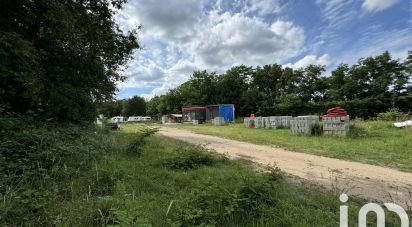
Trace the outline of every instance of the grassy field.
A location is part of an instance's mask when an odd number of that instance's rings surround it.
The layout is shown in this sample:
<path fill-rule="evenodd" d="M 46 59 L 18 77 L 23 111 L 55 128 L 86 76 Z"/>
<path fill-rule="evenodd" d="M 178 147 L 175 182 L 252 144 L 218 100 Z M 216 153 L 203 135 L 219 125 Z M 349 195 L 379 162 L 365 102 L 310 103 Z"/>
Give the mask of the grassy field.
<path fill-rule="evenodd" d="M 301 152 L 330 157 L 390 167 L 406 171 L 412 171 L 412 127 L 402 129 L 394 128 L 390 122 L 376 121 L 352 121 L 352 126 L 350 135 L 345 138 L 328 136 L 292 136 L 288 129 L 280 129 L 276 130 L 270 129 L 262 129 L 246 128 L 241 124 L 232 124 L 225 126 L 215 126 L 210 124 L 196 125 L 185 124 L 176 126 L 177 127 L 187 129 L 197 133 L 212 135 L 259 144 L 271 145 L 284 148 L 293 151 Z"/>
<path fill-rule="evenodd" d="M 242 160 L 230 161 L 225 157 L 197 146 L 160 136 L 155 136 L 148 139 L 139 153 L 128 153 L 120 152 L 108 156 L 91 168 L 89 172 L 72 183 L 74 200 L 70 200 L 58 205 L 54 210 L 60 218 L 59 225 L 101 225 L 116 224 L 124 226 L 283 226 L 337 226 L 339 222 L 339 202 L 337 195 L 325 193 L 310 187 L 292 185 L 283 179 L 281 172 L 276 169 L 268 169 L 263 172 L 256 170 L 252 163 Z M 128 143 L 133 140 L 140 126 L 128 125 L 116 134 L 125 150 L 130 149 Z M 350 206 L 350 216 L 351 224 L 355 224 L 359 207 L 358 201 L 351 201 Z M 390 226 L 398 225 L 398 219 L 390 216 L 388 222 Z M 100 190 L 90 189 L 90 185 L 99 186 Z"/>
<path fill-rule="evenodd" d="M 34 128 L 24 132 L 17 131 L 11 138 L 9 132 L 9 143 L 25 139 L 31 149 L 43 149 L 47 156 L 35 157 L 43 162 L 52 158 L 52 168 L 39 167 L 38 161 L 31 172 L 20 172 L 16 175 L 6 175 L 0 179 L 0 226 L 194 226 L 339 226 L 339 210 L 338 189 L 333 193 L 327 193 L 314 187 L 289 182 L 278 169 L 268 168 L 257 168 L 254 164 L 244 160 L 230 160 L 221 155 L 197 146 L 157 135 L 149 136 L 150 131 L 141 131 L 145 125 L 124 125 L 121 131 L 111 131 L 69 126 L 62 128 Z M 363 202 L 353 199 L 349 200 L 349 218 L 351 227 L 356 225 L 358 209 Z M 399 219 L 388 212 L 387 226 L 399 226 Z M 372 226 L 374 217 L 368 218 Z M 41 146 L 34 146 L 38 140 Z M 51 144 L 44 141 L 53 139 Z M 17 181 L 12 177 L 17 177 L 22 180 Z M 22 152 L 27 147 L 21 146 Z M 1 149 L 8 147 L 6 143 Z"/>

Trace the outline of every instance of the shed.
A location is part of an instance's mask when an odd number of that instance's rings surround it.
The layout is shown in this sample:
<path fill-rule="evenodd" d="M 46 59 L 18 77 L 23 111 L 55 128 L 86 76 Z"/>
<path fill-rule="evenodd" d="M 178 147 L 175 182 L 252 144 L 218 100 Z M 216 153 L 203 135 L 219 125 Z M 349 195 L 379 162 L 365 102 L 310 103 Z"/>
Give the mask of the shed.
<path fill-rule="evenodd" d="M 194 120 L 199 120 L 197 121 L 202 122 L 206 121 L 206 107 L 200 106 L 187 106 L 182 108 L 183 121 L 186 122 L 191 122 Z"/>
<path fill-rule="evenodd" d="M 182 108 L 183 117 L 183 121 L 186 122 L 190 122 L 194 120 L 198 120 L 200 122 L 210 121 L 217 117 L 223 117 L 225 122 L 233 122 L 235 119 L 235 111 L 234 104 L 215 104 L 217 105 L 199 106 L 193 106 L 187 107 L 187 106 Z"/>
<path fill-rule="evenodd" d="M 162 118 L 162 124 L 171 123 L 181 123 L 182 121 L 182 114 L 166 114 L 168 115 L 163 115 Z"/>
<path fill-rule="evenodd" d="M 208 120 L 212 120 L 216 117 L 223 117 L 225 122 L 233 122 L 235 119 L 235 111 L 234 104 L 218 104 L 216 105 L 210 105 L 206 106 L 206 119 Z"/>

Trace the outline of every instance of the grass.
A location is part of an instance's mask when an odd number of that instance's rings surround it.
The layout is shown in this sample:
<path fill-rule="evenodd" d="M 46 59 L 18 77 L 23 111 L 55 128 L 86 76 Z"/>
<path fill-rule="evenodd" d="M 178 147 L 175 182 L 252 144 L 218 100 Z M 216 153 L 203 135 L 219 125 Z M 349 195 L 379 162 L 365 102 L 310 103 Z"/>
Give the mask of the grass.
<path fill-rule="evenodd" d="M 256 170 L 252 163 L 244 160 L 231 161 L 223 156 L 194 145 L 160 136 L 155 136 L 147 140 L 142 153 L 136 156 L 120 152 L 106 157 L 81 177 L 72 183 L 73 200 L 67 200 L 53 208 L 58 219 L 57 226 L 113 225 L 134 226 L 337 226 L 339 222 L 339 209 L 340 203 L 336 195 L 326 193 L 310 187 L 293 185 L 284 180 L 278 169 L 268 169 L 264 172 Z M 119 140 L 129 141 L 136 135 L 132 132 L 141 128 L 129 127 L 116 135 Z M 356 200 L 350 202 L 350 216 L 351 224 L 355 224 L 360 204 Z M 97 192 L 90 185 L 110 186 L 112 188 Z M 397 218 L 389 216 L 389 226 L 399 225 Z"/>
<path fill-rule="evenodd" d="M 187 129 L 200 134 L 216 135 L 221 137 L 258 144 L 271 145 L 284 148 L 288 150 L 341 159 L 354 161 L 390 167 L 406 171 L 412 171 L 412 127 L 402 129 L 394 128 L 390 122 L 378 121 L 352 121 L 352 127 L 350 135 L 344 138 L 328 136 L 292 136 L 288 129 L 263 129 L 245 128 L 242 123 L 232 124 L 225 126 L 215 126 L 210 124 L 196 125 L 185 124 L 176 126 L 175 127 Z"/>
<path fill-rule="evenodd" d="M 48 186 L 37 187 L 36 183 L 21 185 L 15 184 L 13 190 L 0 191 L 0 226 L 36 226 L 196 226 L 337 226 L 339 222 L 339 202 L 337 194 L 327 193 L 317 188 L 288 182 L 277 168 L 257 168 L 253 163 L 243 160 L 230 160 L 223 156 L 198 146 L 157 135 L 141 139 L 143 124 L 125 126 L 121 131 L 88 133 L 70 148 L 81 145 L 83 151 L 92 151 L 97 149 L 111 148 L 100 153 L 91 152 L 92 157 L 82 167 L 73 172 L 67 173 L 66 167 L 58 171 L 60 176 L 63 172 L 67 175 L 54 179 L 43 179 Z M 356 226 L 358 209 L 363 202 L 351 199 L 349 203 L 349 218 L 351 226 Z M 387 226 L 399 226 L 399 219 L 387 212 Z M 31 191 L 30 197 L 21 198 L 20 191 Z M 96 142 L 90 143 L 91 134 Z M 38 206 L 39 199 L 43 201 L 42 206 Z M 374 217 L 368 219 L 372 226 Z M 70 141 L 78 139 L 69 137 Z M 13 211 L 19 209 L 19 214 Z M 101 136 L 104 140 L 97 140 Z"/>

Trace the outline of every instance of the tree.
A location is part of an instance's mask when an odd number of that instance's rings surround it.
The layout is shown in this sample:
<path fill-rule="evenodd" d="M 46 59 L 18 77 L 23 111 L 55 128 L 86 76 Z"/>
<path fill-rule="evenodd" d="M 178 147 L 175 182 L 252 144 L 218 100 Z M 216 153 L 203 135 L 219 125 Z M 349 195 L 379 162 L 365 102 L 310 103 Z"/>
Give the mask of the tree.
<path fill-rule="evenodd" d="M 298 92 L 303 102 L 316 102 L 322 100 L 325 95 L 326 87 L 325 81 L 321 77 L 322 73 L 325 71 L 325 67 L 320 65 L 308 65 L 305 69 L 301 71 L 301 77 L 299 82 L 299 86 Z"/>
<path fill-rule="evenodd" d="M 122 114 L 124 116 L 142 116 L 146 115 L 146 101 L 143 97 L 135 96 L 131 98 L 123 101 L 123 105 Z"/>
<path fill-rule="evenodd" d="M 115 101 L 109 101 L 98 104 L 97 108 L 97 112 L 100 114 L 102 114 L 106 117 L 112 117 L 121 115 L 121 114 L 123 107 L 123 100 L 117 100 Z"/>
<path fill-rule="evenodd" d="M 343 101 L 347 100 L 347 76 L 349 69 L 348 65 L 344 64 L 340 64 L 336 69 L 331 72 L 331 76 L 326 79 L 327 80 L 328 88 L 328 94 L 331 102 L 332 101 Z"/>
<path fill-rule="evenodd" d="M 132 56 L 133 50 L 139 47 L 136 36 L 136 31 L 125 34 L 120 30 L 113 18 L 114 13 L 121 8 L 125 0 L 71 0 L 63 1 L 45 0 L 41 1 L 24 0 L 6 1 L 0 9 L 0 84 L 1 105 L 7 111 L 25 114 L 34 112 L 41 116 L 58 120 L 73 121 L 93 118 L 95 114 L 96 103 L 111 99 L 116 90 L 116 82 L 126 79 L 121 75 L 122 68 Z"/>

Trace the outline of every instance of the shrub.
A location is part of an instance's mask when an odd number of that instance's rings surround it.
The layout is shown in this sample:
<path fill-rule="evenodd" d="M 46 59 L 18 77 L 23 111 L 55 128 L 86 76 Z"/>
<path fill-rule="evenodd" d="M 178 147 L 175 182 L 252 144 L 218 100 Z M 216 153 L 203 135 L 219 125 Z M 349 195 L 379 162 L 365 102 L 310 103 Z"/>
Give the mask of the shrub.
<path fill-rule="evenodd" d="M 37 122 L 29 118 L 1 116 L 0 121 L 0 163 L 0 198 L 7 199 L 7 203 L 0 203 L 0 225 L 10 223 L 17 225 L 24 223 L 31 225 L 48 225 L 51 220 L 47 216 L 45 207 L 53 203 L 60 193 L 67 193 L 67 186 L 60 183 L 72 178 L 89 169 L 91 163 L 113 150 L 114 148 L 111 142 L 111 135 L 103 133 L 92 125 L 78 125 L 66 124 L 57 126 L 46 122 Z"/>
<path fill-rule="evenodd" d="M 170 222 L 175 226 L 225 226 L 229 224 L 236 226 L 236 222 L 243 223 L 244 219 L 264 222 L 269 223 L 273 223 L 274 212 L 280 200 L 284 199 L 281 194 L 287 192 L 282 176 L 278 169 L 270 169 L 270 172 L 260 175 L 254 175 L 249 178 L 242 180 L 237 187 L 229 191 L 224 185 L 219 185 L 210 182 L 193 189 L 191 194 L 177 201 L 170 217 Z"/>
<path fill-rule="evenodd" d="M 139 155 L 140 155 L 143 149 L 146 139 L 147 138 L 155 134 L 160 129 L 156 128 L 151 128 L 147 127 L 140 132 L 137 137 L 134 138 L 132 142 L 128 145 L 127 152 L 132 154 Z"/>
<path fill-rule="evenodd" d="M 370 135 L 366 129 L 353 124 L 351 124 L 350 127 L 349 131 L 347 135 L 350 138 L 362 138 L 369 137 Z"/>
<path fill-rule="evenodd" d="M 312 128 L 311 135 L 314 136 L 321 136 L 323 133 L 323 126 L 319 123 L 315 124 Z"/>
<path fill-rule="evenodd" d="M 187 171 L 190 170 L 195 169 L 201 166 L 210 166 L 214 165 L 218 163 L 226 162 L 229 160 L 226 156 L 212 152 L 201 147 L 196 148 L 198 149 L 190 149 L 186 148 L 179 150 L 177 150 L 175 154 L 171 158 L 167 159 L 163 162 L 163 165 L 171 169 Z"/>
<path fill-rule="evenodd" d="M 387 111 L 382 113 L 379 113 L 377 116 L 378 121 L 379 120 L 388 121 L 404 121 L 412 118 L 412 113 L 408 112 L 403 112 L 401 111 L 397 108 L 392 108 Z"/>

